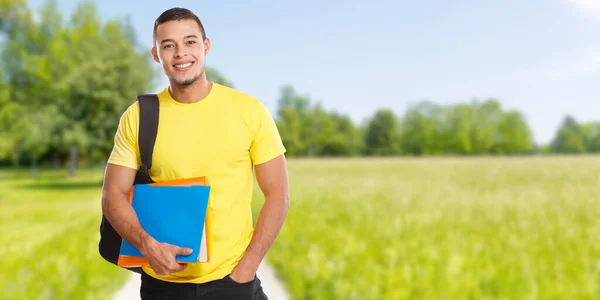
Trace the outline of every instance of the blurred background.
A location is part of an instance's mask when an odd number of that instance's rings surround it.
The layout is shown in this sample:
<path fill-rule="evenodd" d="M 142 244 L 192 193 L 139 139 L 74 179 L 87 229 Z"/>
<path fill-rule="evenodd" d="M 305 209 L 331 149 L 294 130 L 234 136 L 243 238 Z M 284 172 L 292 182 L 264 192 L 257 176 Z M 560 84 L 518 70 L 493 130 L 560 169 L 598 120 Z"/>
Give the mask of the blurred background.
<path fill-rule="evenodd" d="M 288 151 L 292 204 L 286 224 L 266 259 L 292 299 L 600 299 L 600 261 L 600 114 L 600 0 L 464 1 L 252 1 L 48 1 L 0 0 L 0 267 L 0 299 L 112 299 L 131 275 L 103 261 L 97 250 L 103 168 L 112 146 L 119 118 L 139 93 L 155 93 L 168 86 L 168 81 L 151 56 L 153 21 L 166 9 L 177 6 L 191 9 L 200 17 L 212 44 L 206 71 L 210 80 L 239 89 L 263 101 L 273 114 Z M 264 198 L 256 188 L 254 208 L 256 217 Z"/>

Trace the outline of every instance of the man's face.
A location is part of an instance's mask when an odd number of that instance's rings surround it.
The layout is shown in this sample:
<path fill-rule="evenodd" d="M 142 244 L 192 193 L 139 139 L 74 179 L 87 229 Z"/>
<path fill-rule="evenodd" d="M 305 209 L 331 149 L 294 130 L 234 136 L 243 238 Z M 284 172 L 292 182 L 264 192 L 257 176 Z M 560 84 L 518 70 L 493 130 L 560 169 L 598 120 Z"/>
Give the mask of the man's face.
<path fill-rule="evenodd" d="M 192 84 L 203 75 L 204 69 L 205 57 L 211 47 L 208 38 L 204 42 L 202 39 L 202 34 L 198 25 L 194 20 L 186 20 L 166 22 L 158 26 L 155 39 L 155 47 L 153 47 L 152 52 L 155 61 L 161 64 L 165 73 L 170 80 L 174 83 L 181 86 L 187 86 Z"/>

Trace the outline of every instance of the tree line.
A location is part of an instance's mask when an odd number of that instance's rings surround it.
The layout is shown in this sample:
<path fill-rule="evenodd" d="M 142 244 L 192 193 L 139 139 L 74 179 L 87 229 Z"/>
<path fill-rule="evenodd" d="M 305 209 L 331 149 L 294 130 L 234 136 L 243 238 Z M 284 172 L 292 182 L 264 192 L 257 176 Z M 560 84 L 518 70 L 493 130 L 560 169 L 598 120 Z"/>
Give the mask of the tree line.
<path fill-rule="evenodd" d="M 118 120 L 124 109 L 134 101 L 136 95 L 150 91 L 161 73 L 149 56 L 148 48 L 138 44 L 135 31 L 127 19 L 100 20 L 94 5 L 89 2 L 81 2 L 69 17 L 62 16 L 54 1 L 48 1 L 36 12 L 32 11 L 25 0 L 7 0 L 0 3 L 0 166 L 46 165 L 58 167 L 69 166 L 72 172 L 80 165 L 99 164 L 104 162 L 111 150 Z M 289 156 L 297 157 L 308 156 L 455 155 L 519 155 L 543 153 L 575 153 L 600 152 L 600 123 L 578 123 L 571 115 L 565 117 L 551 144 L 538 146 L 533 142 L 532 133 L 524 115 L 517 110 L 504 110 L 497 99 L 478 100 L 446 106 L 427 101 L 412 104 L 402 115 L 397 115 L 389 108 L 379 109 L 367 120 L 359 124 L 354 124 L 349 116 L 337 111 L 327 111 L 323 106 L 296 92 L 291 85 L 282 86 L 274 115 Z M 233 87 L 232 83 L 215 69 L 207 66 L 208 79 Z"/>
<path fill-rule="evenodd" d="M 433 155 L 523 155 L 557 153 L 573 154 L 578 153 L 600 153 L 600 122 L 579 123 L 575 118 L 569 115 L 565 116 L 552 142 L 547 145 L 539 145 L 534 142 L 532 131 L 523 113 L 517 110 L 504 110 L 499 100 L 492 98 L 483 100 L 475 99 L 462 103 L 443 105 L 428 101 L 422 101 L 411 104 L 402 115 L 398 115 L 390 108 L 382 108 L 374 112 L 372 116 L 360 124 L 353 124 L 349 116 L 333 111 L 325 111 L 320 103 L 312 103 L 308 97 L 299 95 L 292 86 L 283 86 L 276 114 L 278 126 L 285 144 L 292 156 L 373 156 L 408 155 L 412 156 Z"/>

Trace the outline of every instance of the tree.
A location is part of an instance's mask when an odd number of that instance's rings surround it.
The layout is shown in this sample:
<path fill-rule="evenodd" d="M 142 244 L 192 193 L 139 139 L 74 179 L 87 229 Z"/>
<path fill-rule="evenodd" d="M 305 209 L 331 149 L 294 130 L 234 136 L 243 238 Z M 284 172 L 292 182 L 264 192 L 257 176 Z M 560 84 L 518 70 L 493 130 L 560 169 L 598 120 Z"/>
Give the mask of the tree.
<path fill-rule="evenodd" d="M 471 137 L 472 153 L 477 154 L 488 154 L 492 152 L 492 149 L 497 142 L 498 138 L 498 125 L 502 117 L 502 109 L 498 100 L 494 99 L 489 99 L 483 102 L 476 100 L 472 102 L 472 115 Z"/>
<path fill-rule="evenodd" d="M 557 133 L 551 144 L 552 151 L 558 153 L 582 153 L 586 151 L 585 144 L 581 128 L 580 126 L 574 117 L 567 115 L 563 120 L 563 121 L 557 132 Z"/>
<path fill-rule="evenodd" d="M 278 100 L 278 106 L 275 118 L 281 136 L 289 156 L 350 156 L 360 154 L 362 147 L 362 139 L 360 129 L 355 126 L 349 117 L 338 112 L 329 112 L 325 110 L 321 102 L 312 103 L 308 96 L 299 95 L 291 85 L 283 85 L 280 90 L 281 94 Z"/>
<path fill-rule="evenodd" d="M 69 32 L 70 45 L 77 45 L 78 52 L 71 62 L 70 72 L 63 82 L 65 96 L 61 99 L 65 101 L 68 130 L 64 131 L 62 142 L 71 154 L 71 170 L 74 169 L 79 151 L 89 151 L 91 156 L 99 159 L 107 155 L 112 147 L 112 138 L 117 126 L 119 117 L 123 110 L 135 100 L 136 95 L 151 88 L 150 83 L 156 74 L 152 72 L 150 56 L 137 50 L 124 33 L 133 31 L 125 21 L 111 20 L 102 25 L 92 3 L 84 3 L 75 10 Z"/>
<path fill-rule="evenodd" d="M 56 110 L 56 106 L 46 106 L 41 110 L 33 112 L 20 119 L 16 128 L 17 131 L 22 133 L 19 137 L 23 153 L 29 158 L 31 165 L 32 171 L 36 171 L 40 159 L 49 149 L 51 142 L 51 134 L 54 130 L 55 123 L 54 116 L 58 113 Z"/>
<path fill-rule="evenodd" d="M 70 174 L 74 173 L 81 152 L 99 160 L 109 153 L 120 114 L 124 109 L 134 101 L 136 95 L 149 89 L 153 75 L 149 54 L 136 50 L 136 45 L 132 44 L 130 23 L 119 20 L 101 22 L 92 3 L 83 1 L 74 11 L 69 20 L 63 19 L 54 2 L 49 1 L 40 9 L 38 22 L 13 19 L 1 22 L 4 33 L 10 36 L 13 28 L 19 27 L 20 33 L 7 40 L 3 48 L 2 65 L 6 71 L 6 77 L 11 87 L 9 97 L 14 106 L 11 110 L 11 118 L 19 120 L 26 115 L 32 116 L 36 112 L 42 112 L 52 117 L 44 119 L 44 126 L 24 125 L 45 138 L 27 138 L 16 135 L 15 148 L 17 152 L 28 150 L 27 155 L 39 157 L 42 150 L 33 151 L 34 148 L 49 149 L 55 157 L 70 156 Z M 18 6 L 19 12 L 7 15 L 31 15 Z"/>
<path fill-rule="evenodd" d="M 331 121 L 334 124 L 335 132 L 337 132 L 328 139 L 323 148 L 328 150 L 324 153 L 327 155 L 342 156 L 355 156 L 361 154 L 363 149 L 363 143 L 360 129 L 354 125 L 350 117 L 338 112 L 331 112 L 328 116 Z"/>
<path fill-rule="evenodd" d="M 401 151 L 401 143 L 400 128 L 398 119 L 391 109 L 380 109 L 375 112 L 373 117 L 368 123 L 365 134 L 365 139 L 366 155 L 373 155 L 382 156 L 385 155 L 398 155 Z"/>
<path fill-rule="evenodd" d="M 283 85 L 280 90 L 281 95 L 278 101 L 278 107 L 276 115 L 277 124 L 284 144 L 288 150 L 290 156 L 295 155 L 308 155 L 314 152 L 316 141 L 316 125 L 317 121 L 311 113 L 310 106 L 310 101 L 307 97 L 299 96 L 291 85 Z"/>
<path fill-rule="evenodd" d="M 0 125 L 2 125 L 0 133 L 3 142 L 0 148 L 0 159 L 11 159 L 18 165 L 23 152 L 23 139 L 27 131 L 23 130 L 27 121 L 24 117 L 33 112 L 33 107 L 27 106 L 27 88 L 32 85 L 32 80 L 28 78 L 28 72 L 32 67 L 26 65 L 21 58 L 29 53 L 38 51 L 35 43 L 39 39 L 33 33 L 33 19 L 25 1 L 19 0 L 0 1 L 0 40 L 2 47 L 0 55 L 0 83 L 2 87 L 0 95 Z M 31 43 L 26 42 L 31 39 Z"/>
<path fill-rule="evenodd" d="M 466 104 L 458 104 L 447 109 L 446 125 L 444 128 L 443 140 L 447 141 L 445 146 L 446 152 L 460 154 L 469 154 L 473 153 L 472 129 L 474 117 L 473 116 L 474 113 L 471 105 Z"/>
<path fill-rule="evenodd" d="M 600 153 L 600 122 L 590 122 L 581 124 L 581 131 L 583 136 L 584 144 L 586 152 L 595 153 Z"/>
<path fill-rule="evenodd" d="M 349 117 L 336 112 L 326 112 L 319 103 L 313 109 L 311 114 L 316 121 L 315 155 L 322 156 L 353 156 L 359 153 L 360 147 L 360 137 L 355 127 L 352 123 Z"/>
<path fill-rule="evenodd" d="M 523 114 L 516 110 L 512 110 L 503 114 L 498 127 L 499 138 L 494 148 L 494 152 L 499 153 L 511 154 L 524 153 L 532 150 L 534 146 L 532 138 L 532 134 Z"/>
<path fill-rule="evenodd" d="M 302 119 L 299 112 L 297 110 L 288 107 L 280 110 L 279 117 L 276 121 L 283 143 L 286 147 L 289 156 L 296 156 L 305 154 L 306 145 L 302 135 Z"/>
<path fill-rule="evenodd" d="M 443 129 L 442 118 L 443 108 L 429 101 L 423 101 L 413 105 L 409 106 L 402 120 L 402 126 L 401 138 L 404 152 L 408 154 L 417 155 L 426 155 L 443 153 L 445 150 L 442 142 Z"/>
<path fill-rule="evenodd" d="M 5 82 L 3 69 L 0 67 L 0 140 L 2 141 L 0 144 L 0 161 L 10 159 L 14 152 L 15 144 L 15 140 L 13 136 L 14 131 L 11 130 L 14 119 L 14 110 L 16 106 L 10 102 L 10 86 Z"/>

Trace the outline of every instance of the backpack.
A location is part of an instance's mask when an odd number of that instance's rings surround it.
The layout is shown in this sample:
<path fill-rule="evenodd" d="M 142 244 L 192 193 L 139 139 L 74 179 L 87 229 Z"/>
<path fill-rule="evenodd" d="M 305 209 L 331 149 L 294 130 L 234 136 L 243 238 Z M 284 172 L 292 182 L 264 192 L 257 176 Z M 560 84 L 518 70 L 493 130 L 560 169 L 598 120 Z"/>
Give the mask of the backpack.
<path fill-rule="evenodd" d="M 138 144 L 141 160 L 141 164 L 135 176 L 134 184 L 146 184 L 155 182 L 149 177 L 149 171 L 152 166 L 152 157 L 155 140 L 157 135 L 159 111 L 159 103 L 157 94 L 142 94 L 137 96 L 137 100 L 139 104 L 140 113 L 138 137 Z M 122 238 L 115 230 L 107 219 L 103 213 L 100 228 L 99 253 L 105 260 L 115 265 L 117 265 L 119 255 L 122 242 Z M 123 267 L 123 268 L 136 273 L 142 273 L 141 267 Z"/>

